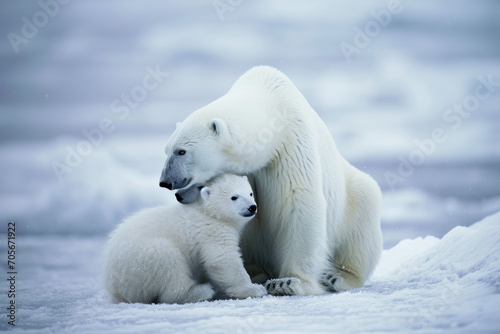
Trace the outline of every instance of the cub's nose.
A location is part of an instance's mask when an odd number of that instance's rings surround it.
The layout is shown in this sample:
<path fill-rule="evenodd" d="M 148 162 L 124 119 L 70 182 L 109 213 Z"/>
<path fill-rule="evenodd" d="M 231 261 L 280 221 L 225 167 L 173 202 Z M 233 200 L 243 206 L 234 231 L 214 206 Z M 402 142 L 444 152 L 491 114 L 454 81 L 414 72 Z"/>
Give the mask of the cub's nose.
<path fill-rule="evenodd" d="M 250 205 L 252 206 L 248 207 L 244 213 L 241 213 L 242 216 L 247 217 L 252 217 L 256 214 L 257 208 L 257 206 L 255 205 Z"/>
<path fill-rule="evenodd" d="M 257 206 L 255 205 L 251 205 L 248 209 L 249 212 L 253 214 L 256 212 L 257 208 Z"/>

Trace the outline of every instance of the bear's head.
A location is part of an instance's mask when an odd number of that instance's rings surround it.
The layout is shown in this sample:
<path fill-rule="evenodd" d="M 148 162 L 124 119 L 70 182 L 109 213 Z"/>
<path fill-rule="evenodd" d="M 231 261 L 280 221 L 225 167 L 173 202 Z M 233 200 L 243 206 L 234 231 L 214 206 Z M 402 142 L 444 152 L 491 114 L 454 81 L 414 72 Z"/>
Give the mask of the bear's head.
<path fill-rule="evenodd" d="M 231 172 L 230 152 L 233 145 L 233 141 L 229 132 L 226 122 L 218 118 L 211 119 L 204 122 L 194 117 L 189 117 L 182 123 L 178 123 L 177 128 L 171 136 L 166 144 L 165 151 L 167 158 L 160 179 L 160 186 L 170 190 L 185 188 L 194 184 L 203 184 L 208 180 L 219 174 Z"/>
<path fill-rule="evenodd" d="M 251 174 L 265 167 L 274 159 L 278 159 L 280 155 L 278 151 L 283 150 L 284 143 L 296 133 L 288 130 L 290 121 L 296 120 L 294 113 L 297 108 L 288 108 L 302 102 L 289 96 L 295 96 L 290 87 L 296 90 L 286 77 L 271 67 L 256 67 L 243 75 L 225 95 L 190 114 L 183 122 L 178 125 L 166 144 L 165 151 L 167 158 L 160 179 L 160 186 L 171 190 L 184 188 L 198 184 L 203 184 L 217 175 L 229 173 L 243 175 Z"/>
<path fill-rule="evenodd" d="M 213 179 L 207 185 L 202 187 L 199 193 L 201 198 L 201 206 L 204 213 L 220 221 L 239 223 L 243 223 L 248 221 L 257 213 L 257 208 L 252 189 L 246 176 L 239 176 L 231 174 L 224 174 Z"/>

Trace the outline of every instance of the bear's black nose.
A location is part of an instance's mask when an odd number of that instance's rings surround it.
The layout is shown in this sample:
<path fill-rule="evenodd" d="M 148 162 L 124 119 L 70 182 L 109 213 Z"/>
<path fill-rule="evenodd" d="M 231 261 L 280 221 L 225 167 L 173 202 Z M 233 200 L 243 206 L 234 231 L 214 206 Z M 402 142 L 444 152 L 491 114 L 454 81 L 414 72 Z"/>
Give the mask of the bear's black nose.
<path fill-rule="evenodd" d="M 255 205 L 251 205 L 248 209 L 249 212 L 251 213 L 255 213 L 257 208 L 257 206 Z"/>
<path fill-rule="evenodd" d="M 175 196 L 178 202 L 182 203 L 183 198 L 177 193 L 176 192 Z"/>
<path fill-rule="evenodd" d="M 159 183 L 159 186 L 162 187 L 166 188 L 170 190 L 172 189 L 172 185 L 171 183 L 163 182 L 163 181 Z"/>

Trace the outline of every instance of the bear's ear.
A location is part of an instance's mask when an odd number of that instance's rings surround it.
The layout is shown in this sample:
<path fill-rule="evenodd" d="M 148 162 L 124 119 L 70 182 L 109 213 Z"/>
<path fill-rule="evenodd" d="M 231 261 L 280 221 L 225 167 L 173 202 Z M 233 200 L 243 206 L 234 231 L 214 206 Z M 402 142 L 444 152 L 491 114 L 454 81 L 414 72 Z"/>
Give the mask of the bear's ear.
<path fill-rule="evenodd" d="M 182 123 L 181 122 L 177 122 L 176 125 L 176 130 Z"/>
<path fill-rule="evenodd" d="M 209 187 L 203 187 L 200 192 L 201 195 L 204 200 L 207 200 L 208 196 L 209 197 L 211 190 Z"/>
<path fill-rule="evenodd" d="M 210 129 L 220 136 L 225 137 L 225 136 L 229 136 L 229 130 L 227 125 L 225 121 L 219 118 L 215 118 L 210 121 L 209 125 Z"/>
<path fill-rule="evenodd" d="M 232 147 L 234 144 L 227 123 L 223 120 L 219 118 L 213 118 L 209 123 L 209 127 L 220 139 L 223 144 L 228 147 Z"/>
<path fill-rule="evenodd" d="M 213 132 L 217 135 L 221 143 L 228 148 L 233 148 L 235 144 L 233 137 L 232 137 L 226 122 L 223 120 L 219 118 L 213 118 L 208 125 Z"/>

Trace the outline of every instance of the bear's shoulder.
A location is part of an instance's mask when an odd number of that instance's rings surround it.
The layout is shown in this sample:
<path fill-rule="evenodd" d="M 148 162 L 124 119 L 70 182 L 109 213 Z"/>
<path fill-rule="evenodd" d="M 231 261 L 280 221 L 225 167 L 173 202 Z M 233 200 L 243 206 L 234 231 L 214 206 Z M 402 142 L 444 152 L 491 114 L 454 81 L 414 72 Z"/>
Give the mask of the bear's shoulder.
<path fill-rule="evenodd" d="M 289 86 L 291 83 L 287 76 L 277 69 L 273 67 L 266 65 L 260 65 L 252 68 L 246 71 L 232 86 L 231 90 L 243 88 L 245 86 L 252 85 L 263 88 L 270 92 L 274 91 L 279 88 L 285 86 Z"/>

